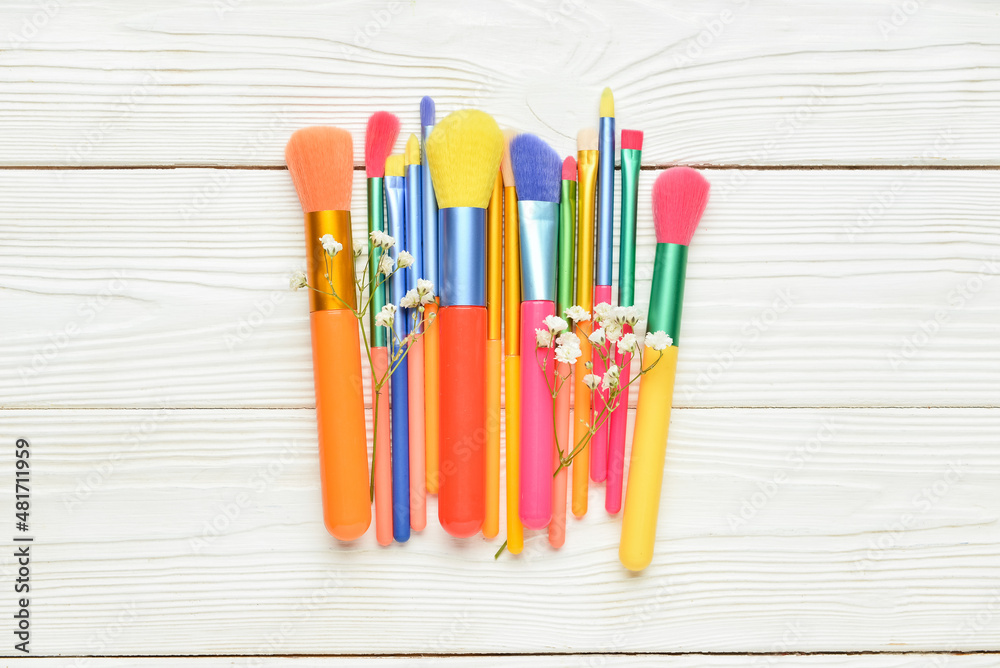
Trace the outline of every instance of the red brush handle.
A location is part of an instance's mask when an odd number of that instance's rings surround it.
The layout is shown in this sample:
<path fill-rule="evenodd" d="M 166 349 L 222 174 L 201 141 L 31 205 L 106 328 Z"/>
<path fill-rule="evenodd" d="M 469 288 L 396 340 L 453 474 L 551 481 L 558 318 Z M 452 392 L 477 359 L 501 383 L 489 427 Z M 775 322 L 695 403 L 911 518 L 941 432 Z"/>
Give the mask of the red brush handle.
<path fill-rule="evenodd" d="M 437 319 L 440 339 L 440 387 L 439 520 L 444 529 L 454 537 L 471 537 L 481 530 L 485 518 L 486 372 L 487 308 L 477 306 L 447 306 L 440 309 Z"/>

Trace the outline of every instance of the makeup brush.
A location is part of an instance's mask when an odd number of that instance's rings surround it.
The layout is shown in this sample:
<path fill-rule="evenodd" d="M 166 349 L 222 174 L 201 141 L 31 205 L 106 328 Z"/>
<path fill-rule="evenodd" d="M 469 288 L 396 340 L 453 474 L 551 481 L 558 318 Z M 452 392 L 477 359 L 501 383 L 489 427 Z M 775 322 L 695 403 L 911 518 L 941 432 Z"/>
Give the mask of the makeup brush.
<path fill-rule="evenodd" d="M 374 290 L 381 253 L 380 249 L 372 244 L 370 237 L 372 231 L 385 231 L 385 216 L 383 190 L 385 163 L 399 134 L 400 123 L 396 116 L 388 112 L 377 112 L 368 119 L 365 140 L 365 162 L 367 182 L 367 217 L 369 237 L 369 282 L 372 288 L 369 329 L 372 376 L 383 377 L 388 370 L 388 333 L 385 328 L 375 326 L 374 317 L 385 304 L 385 285 Z M 389 383 L 385 383 L 377 393 L 372 387 L 373 419 L 377 424 L 373 469 L 377 541 L 383 546 L 392 543 L 392 506 Z"/>
<path fill-rule="evenodd" d="M 424 278 L 432 283 L 436 297 L 434 302 L 426 305 L 424 316 L 426 327 L 424 339 L 425 409 L 425 469 L 426 493 L 438 494 L 439 456 L 439 444 L 440 430 L 439 426 L 440 354 L 439 335 L 436 319 L 440 303 L 441 285 L 438 207 L 426 156 L 426 143 L 435 125 L 435 102 L 428 96 L 424 96 L 420 103 L 422 164 L 421 169 L 421 200 L 423 227 Z"/>
<path fill-rule="evenodd" d="M 487 210 L 487 300 L 488 326 L 487 355 L 487 444 L 486 467 L 486 514 L 482 534 L 488 539 L 496 537 L 499 531 L 500 441 L 501 412 L 502 339 L 503 200 L 503 182 L 499 169 L 495 177 L 493 190 Z"/>
<path fill-rule="evenodd" d="M 531 529 L 544 528 L 551 519 L 553 468 L 553 409 L 550 389 L 554 382 L 554 359 L 551 347 L 539 348 L 535 347 L 536 329 L 549 329 L 544 320 L 555 313 L 559 219 L 559 203 L 561 188 L 561 161 L 555 150 L 534 134 L 520 134 L 512 140 L 510 150 L 517 187 L 520 233 L 522 302 L 521 307 L 521 340 L 533 349 L 521 371 L 521 395 L 520 516 L 524 526 Z"/>
<path fill-rule="evenodd" d="M 440 361 L 440 411 L 439 518 L 447 533 L 457 537 L 470 537 L 481 530 L 485 516 L 486 351 L 487 329 L 486 293 L 486 214 L 503 148 L 503 135 L 493 118 L 479 110 L 461 110 L 452 113 L 435 126 L 426 143 L 426 154 L 439 206 L 440 240 L 441 307 L 438 316 L 440 347 L 445 352 Z"/>
<path fill-rule="evenodd" d="M 408 376 L 410 493 L 410 521 L 412 530 L 421 531 L 426 527 L 426 476 L 425 465 L 424 336 L 418 336 L 412 341 L 407 356 Z M 405 203 L 407 248 L 414 257 L 414 265 L 407 273 L 407 291 L 416 288 L 416 281 L 425 275 L 423 236 L 420 142 L 416 134 L 411 134 L 407 142 L 404 157 L 406 205 Z M 418 326 L 417 335 L 425 330 L 422 321 Z"/>
<path fill-rule="evenodd" d="M 598 189 L 598 209 L 596 267 L 594 294 L 594 303 L 612 303 L 613 244 L 614 210 L 615 132 L 614 99 L 610 88 L 605 88 L 600 99 Z M 590 445 L 590 473 L 592 481 L 599 482 L 606 480 L 609 442 L 609 422 L 605 419 L 595 433 Z M 596 391 L 597 405 L 594 410 L 598 416 L 605 410 L 610 393 L 600 388 Z M 593 355 L 594 373 L 602 377 L 606 370 L 605 362 L 598 352 Z"/>
<path fill-rule="evenodd" d="M 356 305 L 353 246 L 350 217 L 353 171 L 353 152 L 351 136 L 346 130 L 329 127 L 311 127 L 295 131 L 286 146 L 285 159 L 304 213 L 308 276 L 310 313 L 322 493 L 325 526 L 332 535 L 342 540 L 353 540 L 364 534 L 371 522 L 371 506 L 368 487 L 367 443 L 361 370 L 359 328 L 352 310 Z M 329 234 L 341 246 L 331 257 L 320 239 Z"/>
<path fill-rule="evenodd" d="M 623 565 L 636 572 L 649 566 L 653 553 L 678 352 L 678 345 L 688 247 L 708 201 L 709 183 L 696 171 L 686 167 L 674 167 L 663 172 L 656 180 L 653 190 L 653 210 L 657 242 L 647 324 L 647 332 L 664 332 L 673 342 L 661 352 L 652 347 L 648 338 L 643 355 L 643 368 L 652 367 L 641 380 L 625 503 L 619 556 Z"/>
<path fill-rule="evenodd" d="M 641 131 L 623 129 L 621 133 L 621 209 L 618 305 L 625 307 L 634 306 L 635 255 L 638 185 L 641 163 L 641 154 L 643 135 Z M 629 384 L 623 384 L 619 397 L 619 404 L 611 415 L 605 509 L 613 515 L 621 510 L 623 473 L 629 397 Z M 630 354 L 618 355 L 617 365 L 628 379 L 632 358 Z M 632 326 L 626 323 L 623 333 L 632 333 Z"/>
<path fill-rule="evenodd" d="M 390 376 L 392 441 L 391 453 L 393 500 L 393 537 L 398 542 L 406 542 L 410 536 L 409 431 L 409 412 L 408 365 L 405 361 L 396 365 Z M 397 240 L 395 246 L 388 251 L 395 265 L 400 252 L 406 250 L 404 159 L 402 155 L 391 155 L 386 160 L 384 186 L 389 234 Z M 393 321 L 391 346 L 393 358 L 397 358 L 403 352 L 404 340 L 409 333 L 409 312 L 399 304 L 407 289 L 407 269 L 398 269 L 389 280 L 389 301 L 398 307 Z"/>
<path fill-rule="evenodd" d="M 564 317 L 567 309 L 573 305 L 574 279 L 574 257 L 575 243 L 577 162 L 571 155 L 563 161 L 559 217 L 558 267 L 556 312 Z M 549 543 L 557 549 L 565 543 L 567 492 L 567 468 L 560 469 L 553 479 L 552 519 L 548 528 Z M 556 433 L 559 448 L 566 454 L 574 446 L 569 442 L 571 430 L 570 409 L 571 381 L 567 380 L 558 390 L 555 409 Z M 569 365 L 563 362 L 556 362 L 557 377 L 567 378 L 571 371 Z M 554 452 L 554 465 L 557 469 L 560 463 L 559 450 Z"/>
<path fill-rule="evenodd" d="M 504 188 L 504 275 L 503 279 L 504 301 L 504 347 L 505 351 L 504 370 L 505 377 L 506 495 L 507 550 L 513 554 L 519 554 L 523 549 L 523 526 L 520 519 L 519 503 L 520 489 L 520 429 L 521 411 L 520 390 L 521 376 L 520 317 L 521 297 L 518 207 L 514 174 L 510 154 L 510 143 L 518 133 L 512 129 L 504 129 L 504 147 L 500 167 Z"/>
<path fill-rule="evenodd" d="M 578 146 L 577 265 L 577 304 L 589 313 L 593 310 L 595 192 L 597 177 L 598 147 L 598 131 L 592 128 L 579 131 L 577 141 Z M 583 378 L 591 372 L 586 366 L 586 362 L 591 359 L 592 347 L 588 337 L 592 329 L 590 320 L 578 324 L 577 328 L 580 338 L 582 354 L 574 369 L 574 447 L 582 441 L 589 432 L 592 418 L 590 389 L 583 383 Z M 582 517 L 587 513 L 589 481 L 590 444 L 586 443 L 573 460 L 572 469 L 573 490 L 572 495 L 572 510 L 575 516 Z"/>

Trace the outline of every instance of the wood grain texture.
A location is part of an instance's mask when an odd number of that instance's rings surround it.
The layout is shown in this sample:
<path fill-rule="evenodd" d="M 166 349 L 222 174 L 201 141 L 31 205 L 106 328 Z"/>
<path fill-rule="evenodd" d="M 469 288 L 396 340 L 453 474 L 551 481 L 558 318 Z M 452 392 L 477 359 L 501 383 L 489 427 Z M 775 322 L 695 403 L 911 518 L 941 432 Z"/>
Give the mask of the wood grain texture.
<path fill-rule="evenodd" d="M 408 132 L 417 126 L 419 97 L 432 94 L 443 113 L 466 106 L 484 107 L 506 125 L 540 133 L 568 152 L 579 128 L 596 124 L 600 91 L 607 84 L 615 89 L 619 126 L 646 130 L 645 161 L 753 165 L 821 164 L 996 165 L 1000 159 L 1000 18 L 989 0 L 942 3 L 875 3 L 845 0 L 791 4 L 774 0 L 713 0 L 690 5 L 632 0 L 609 7 L 585 0 L 473 3 L 351 1 L 326 4 L 272 0 L 146 0 L 140 3 L 84 3 L 53 0 L 47 3 L 8 2 L 0 10 L 0 24 L 5 26 L 0 55 L 0 165 L 279 165 L 288 135 L 299 126 L 330 123 L 345 126 L 360 141 L 366 117 L 379 108 L 399 113 Z"/>
<path fill-rule="evenodd" d="M 37 616 L 33 650 L 40 654 L 232 654 L 709 651 L 737 652 L 924 651 L 989 650 L 1000 643 L 1000 593 L 997 580 L 1000 455 L 993 440 L 1000 426 L 998 411 L 986 409 L 684 409 L 674 412 L 656 560 L 642 576 L 628 575 L 616 560 L 619 522 L 597 509 L 569 527 L 564 549 L 552 552 L 543 531 L 530 533 L 522 556 L 492 559 L 500 541 L 451 539 L 433 522 L 407 545 L 378 548 L 372 532 L 352 545 L 336 544 L 321 524 L 312 410 L 9 410 L 0 412 L 4 438 L 28 437 L 33 451 L 33 609 Z M 11 490 L 0 490 L 0 513 L 11 511 Z M 0 599 L 0 615 L 9 615 L 12 597 Z M 0 563 L 9 576 L 13 558 L 7 554 Z"/>
<path fill-rule="evenodd" d="M 679 406 L 996 406 L 1000 353 L 993 336 L 1000 312 L 1000 244 L 994 230 L 1000 195 L 998 171 L 708 171 L 714 195 L 691 248 L 677 394 Z M 287 171 L 163 170 L 0 171 L 0 287 L 10 320 L 0 343 L 0 400 L 7 407 L 303 407 L 313 405 L 306 295 L 287 290 L 291 271 L 305 266 L 301 216 Z M 648 200 L 656 171 L 642 172 L 636 293 L 639 306 L 647 306 L 654 241 Z M 365 237 L 363 179 L 356 178 L 353 209 L 356 238 Z"/>

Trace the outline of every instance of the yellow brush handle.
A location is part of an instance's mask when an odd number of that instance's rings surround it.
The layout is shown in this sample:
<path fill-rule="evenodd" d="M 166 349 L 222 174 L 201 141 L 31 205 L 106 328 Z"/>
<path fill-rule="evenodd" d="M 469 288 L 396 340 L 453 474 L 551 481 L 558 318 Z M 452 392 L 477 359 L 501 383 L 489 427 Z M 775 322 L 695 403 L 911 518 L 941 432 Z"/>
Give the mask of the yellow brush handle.
<path fill-rule="evenodd" d="M 520 386 L 521 358 L 517 356 L 507 356 L 505 366 L 506 412 L 506 493 L 507 523 L 507 549 L 513 554 L 520 554 L 523 549 L 523 526 L 520 520 L 519 502 L 520 492 L 519 478 L 520 474 Z"/>
<path fill-rule="evenodd" d="M 621 563 L 630 570 L 641 571 L 649 565 L 653 555 L 669 425 L 677 362 L 678 347 L 670 346 L 662 352 L 662 358 L 641 379 L 624 510 L 621 541 L 619 554 Z M 643 368 L 650 366 L 661 353 L 646 346 L 643 356 Z"/>

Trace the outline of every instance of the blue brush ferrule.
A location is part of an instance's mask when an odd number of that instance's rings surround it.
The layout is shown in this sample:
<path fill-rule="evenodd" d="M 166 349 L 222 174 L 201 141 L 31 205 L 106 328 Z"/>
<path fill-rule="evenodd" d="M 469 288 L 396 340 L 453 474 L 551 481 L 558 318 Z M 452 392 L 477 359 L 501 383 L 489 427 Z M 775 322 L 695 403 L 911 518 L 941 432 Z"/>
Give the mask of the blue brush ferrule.
<path fill-rule="evenodd" d="M 421 186 L 422 182 L 421 173 L 421 165 L 413 164 L 406 167 L 406 204 L 405 202 L 407 240 L 406 249 L 414 256 L 415 260 L 413 267 L 408 273 L 408 279 L 407 289 L 416 288 L 416 278 L 427 278 L 425 274 L 424 253 L 422 197 Z"/>
<path fill-rule="evenodd" d="M 486 209 L 469 207 L 453 207 L 439 210 L 439 222 L 441 233 L 441 262 L 440 266 L 441 284 L 440 294 L 442 306 L 486 306 Z"/>
<path fill-rule="evenodd" d="M 598 207 L 597 243 L 595 285 L 611 285 L 613 270 L 614 197 L 615 155 L 615 119 L 611 117 L 601 117 L 599 121 Z"/>
<path fill-rule="evenodd" d="M 556 300 L 559 204 L 555 202 L 520 200 L 518 204 L 521 266 L 521 301 Z"/>

